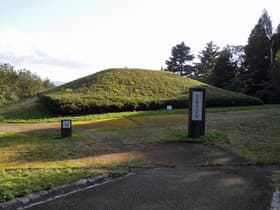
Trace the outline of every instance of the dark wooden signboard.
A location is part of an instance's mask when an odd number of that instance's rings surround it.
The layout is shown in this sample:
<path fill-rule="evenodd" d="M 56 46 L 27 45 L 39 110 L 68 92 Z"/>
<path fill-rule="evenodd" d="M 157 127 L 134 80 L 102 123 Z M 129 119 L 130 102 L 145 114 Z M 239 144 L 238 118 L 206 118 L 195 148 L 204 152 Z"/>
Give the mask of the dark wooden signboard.
<path fill-rule="evenodd" d="M 204 88 L 191 88 L 189 92 L 189 129 L 188 133 L 189 137 L 199 137 L 204 135 L 205 133 L 205 99 L 206 89 Z"/>
<path fill-rule="evenodd" d="M 61 120 L 61 136 L 62 138 L 72 136 L 72 120 Z"/>

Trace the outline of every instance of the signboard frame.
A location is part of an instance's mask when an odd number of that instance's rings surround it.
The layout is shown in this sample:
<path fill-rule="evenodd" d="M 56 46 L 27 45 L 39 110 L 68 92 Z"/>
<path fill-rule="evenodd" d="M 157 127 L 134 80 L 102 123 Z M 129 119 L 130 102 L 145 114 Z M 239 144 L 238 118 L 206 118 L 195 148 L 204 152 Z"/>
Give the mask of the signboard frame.
<path fill-rule="evenodd" d="M 67 119 L 63 119 L 62 121 L 61 119 L 61 138 L 63 138 L 67 137 L 72 136 L 72 120 Z"/>
<path fill-rule="evenodd" d="M 206 118 L 205 114 L 206 100 L 206 89 L 204 88 L 190 88 L 189 91 L 189 124 L 188 135 L 193 138 L 203 136 L 205 133 L 205 122 Z"/>

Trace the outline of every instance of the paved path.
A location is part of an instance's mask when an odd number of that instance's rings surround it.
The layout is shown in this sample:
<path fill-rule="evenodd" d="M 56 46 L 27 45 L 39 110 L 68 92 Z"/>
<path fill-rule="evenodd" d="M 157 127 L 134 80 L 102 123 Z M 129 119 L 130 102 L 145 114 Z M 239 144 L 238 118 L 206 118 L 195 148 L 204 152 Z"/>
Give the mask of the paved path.
<path fill-rule="evenodd" d="M 102 185 L 58 199 L 38 205 L 27 209 L 34 210 L 132 210 L 215 210 L 262 210 L 269 209 L 271 201 L 272 191 L 270 180 L 271 167 L 251 166 L 216 166 L 202 167 L 178 166 L 174 168 L 157 168 L 138 172 L 134 175 L 123 179 Z"/>

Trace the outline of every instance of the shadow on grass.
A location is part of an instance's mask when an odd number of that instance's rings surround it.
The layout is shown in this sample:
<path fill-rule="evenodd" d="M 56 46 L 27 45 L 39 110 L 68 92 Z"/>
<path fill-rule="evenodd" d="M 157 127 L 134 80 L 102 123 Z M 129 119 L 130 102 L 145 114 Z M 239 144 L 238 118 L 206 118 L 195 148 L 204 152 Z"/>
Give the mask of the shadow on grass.
<path fill-rule="evenodd" d="M 153 120 L 145 126 L 125 118 L 85 124 L 77 124 L 73 130 L 73 136 L 68 138 L 60 138 L 60 128 L 54 128 L 42 129 L 13 133 L 9 133 L 0 137 L 0 145 L 1 149 L 0 160 L 0 168 L 34 168 L 95 167 L 133 166 L 137 167 L 156 166 L 172 167 L 176 165 L 200 165 L 215 164 L 238 163 L 243 160 L 224 150 L 200 144 L 179 142 L 167 143 L 161 141 L 162 138 L 166 136 L 170 129 L 174 129 L 178 127 L 176 120 L 170 120 L 168 124 Z"/>

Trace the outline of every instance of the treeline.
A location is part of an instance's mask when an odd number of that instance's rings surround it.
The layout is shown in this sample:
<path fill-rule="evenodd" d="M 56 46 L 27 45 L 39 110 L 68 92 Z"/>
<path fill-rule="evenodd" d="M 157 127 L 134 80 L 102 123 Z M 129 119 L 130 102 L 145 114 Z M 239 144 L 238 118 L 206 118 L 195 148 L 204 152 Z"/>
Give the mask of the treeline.
<path fill-rule="evenodd" d="M 197 55 L 197 62 L 192 62 L 195 56 L 190 53 L 190 48 L 184 44 L 184 42 L 181 43 L 172 48 L 172 55 L 166 62 L 167 66 L 167 70 L 205 82 L 212 85 L 225 89 L 243 93 L 253 96 L 257 96 L 267 103 L 280 103 L 280 23 L 275 31 L 273 30 L 271 20 L 266 10 L 264 10 L 256 25 L 252 30 L 246 46 L 226 46 L 221 49 L 216 45 L 212 41 L 206 44 L 205 48 Z"/>
<path fill-rule="evenodd" d="M 0 105 L 7 104 L 13 102 L 30 97 L 35 95 L 40 91 L 50 88 L 54 86 L 49 79 L 43 80 L 38 76 L 30 71 L 25 69 L 17 71 L 14 68 L 14 67 L 9 64 L 0 64 Z"/>

